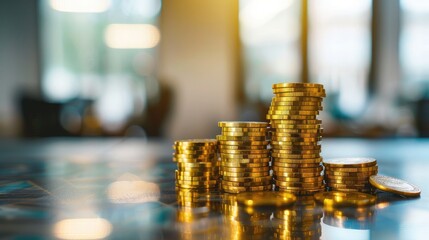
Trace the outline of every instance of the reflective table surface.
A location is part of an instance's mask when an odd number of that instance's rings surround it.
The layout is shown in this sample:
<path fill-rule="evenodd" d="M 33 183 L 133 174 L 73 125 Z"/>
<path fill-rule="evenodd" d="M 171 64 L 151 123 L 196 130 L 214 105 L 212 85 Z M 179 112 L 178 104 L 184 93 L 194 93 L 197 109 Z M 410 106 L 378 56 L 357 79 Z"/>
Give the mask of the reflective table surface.
<path fill-rule="evenodd" d="M 377 193 L 377 203 L 371 207 L 333 209 L 317 205 L 311 197 L 301 197 L 294 206 L 287 208 L 247 208 L 237 204 L 234 195 L 210 191 L 202 192 L 176 191 L 174 180 L 175 163 L 171 160 L 171 143 L 153 140 L 123 139 L 49 139 L 26 141 L 0 141 L 0 237 L 8 239 L 214 239 L 403 239 L 429 239 L 429 140 L 409 139 L 380 140 L 336 139 L 323 139 L 322 157 L 374 157 L 378 160 L 380 174 L 404 179 L 422 188 L 421 198 L 412 199 L 381 192 Z"/>

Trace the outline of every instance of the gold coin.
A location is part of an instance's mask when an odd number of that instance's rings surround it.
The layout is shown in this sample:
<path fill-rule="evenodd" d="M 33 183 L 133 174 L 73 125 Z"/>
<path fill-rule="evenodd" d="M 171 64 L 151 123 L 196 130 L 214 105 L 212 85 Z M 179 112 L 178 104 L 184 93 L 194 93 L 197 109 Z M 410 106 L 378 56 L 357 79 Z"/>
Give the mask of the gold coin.
<path fill-rule="evenodd" d="M 303 88 L 318 88 L 323 89 L 323 85 L 322 84 L 312 83 L 276 83 L 278 84 L 273 84 L 272 88 L 274 89 L 281 88 L 298 88 L 296 87 Z"/>
<path fill-rule="evenodd" d="M 175 177 L 177 178 L 174 179 L 178 180 L 193 181 L 204 181 L 217 180 L 217 176 L 209 176 L 195 177 L 179 176 L 181 175 Z"/>
<path fill-rule="evenodd" d="M 256 172 L 233 172 L 221 171 L 220 174 L 222 177 L 235 178 L 255 178 L 264 177 L 268 177 L 269 173 L 268 171 Z M 269 176 L 270 178 L 272 177 L 270 176 Z M 236 181 L 238 181 L 237 179 Z"/>
<path fill-rule="evenodd" d="M 197 146 L 187 145 L 189 146 L 180 146 L 172 145 L 172 148 L 176 151 L 212 151 L 217 149 L 217 144 L 215 145 Z"/>
<path fill-rule="evenodd" d="M 281 154 L 319 154 L 321 153 L 321 149 L 311 150 L 293 150 L 275 149 L 271 149 L 272 153 Z"/>
<path fill-rule="evenodd" d="M 216 188 L 216 184 L 210 185 L 189 185 L 181 184 L 177 184 L 175 185 L 179 188 L 188 189 L 205 189 Z"/>
<path fill-rule="evenodd" d="M 276 176 L 275 175 L 274 180 L 278 181 L 289 182 L 301 182 L 306 183 L 311 182 L 309 183 L 318 182 L 322 182 L 323 180 L 323 176 L 311 177 L 298 178 L 288 177 L 280 176 Z"/>
<path fill-rule="evenodd" d="M 213 139 L 186 139 L 188 140 L 183 140 L 175 141 L 174 144 L 176 146 L 206 146 L 217 145 L 217 140 Z"/>
<path fill-rule="evenodd" d="M 222 154 L 248 154 L 246 155 L 253 154 L 267 154 L 271 151 L 268 149 L 261 149 L 251 150 L 247 150 L 225 149 L 221 149 L 220 152 Z"/>
<path fill-rule="evenodd" d="M 280 128 L 273 128 L 275 133 L 291 133 L 300 134 L 304 133 L 309 134 L 319 134 L 323 133 L 323 128 L 315 129 L 298 129 Z"/>
<path fill-rule="evenodd" d="M 316 153 L 317 154 L 299 154 L 281 153 L 277 153 L 273 152 L 272 154 L 271 152 L 271 156 L 277 159 L 290 159 L 303 160 L 315 158 L 320 158 L 320 154 Z"/>
<path fill-rule="evenodd" d="M 333 191 L 335 192 L 330 192 L 318 193 L 314 195 L 314 198 L 319 202 L 324 204 L 325 205 L 338 207 L 347 206 L 365 206 L 375 204 L 376 200 L 376 197 L 368 194 L 353 192 L 339 192 Z"/>
<path fill-rule="evenodd" d="M 220 141 L 220 144 L 223 145 L 241 146 L 241 147 L 245 146 L 249 146 L 264 145 L 265 146 L 269 144 L 269 142 L 267 141 L 240 141 L 236 140 L 238 141 Z"/>
<path fill-rule="evenodd" d="M 222 131 L 222 136 L 240 137 L 266 137 L 268 133 L 267 131 L 265 132 L 230 132 Z"/>
<path fill-rule="evenodd" d="M 318 102 L 322 102 L 323 98 L 322 97 L 304 96 L 290 96 L 278 97 L 277 95 L 271 99 L 273 100 L 271 101 L 276 101 L 274 102 L 281 101 L 287 102 L 290 101 L 302 101 L 304 102 L 309 101 Z"/>
<path fill-rule="evenodd" d="M 323 107 L 321 106 L 271 106 L 270 105 L 269 110 L 273 110 L 288 111 L 295 110 L 314 111 L 319 111 L 323 110 Z"/>
<path fill-rule="evenodd" d="M 300 138 L 320 138 L 321 136 L 321 134 L 307 133 L 300 133 L 302 134 L 296 133 L 289 133 L 279 132 L 273 131 L 272 134 L 273 136 L 280 137 Z"/>
<path fill-rule="evenodd" d="M 326 170 L 330 172 L 371 172 L 375 170 L 378 170 L 378 166 L 377 165 L 369 167 L 337 167 L 333 168 L 327 165 L 325 165 Z"/>
<path fill-rule="evenodd" d="M 306 92 L 310 93 L 314 92 L 319 93 L 325 93 L 325 89 L 324 88 L 312 87 L 282 87 L 278 88 L 273 88 L 273 93 L 291 92 Z"/>
<path fill-rule="evenodd" d="M 179 165 L 177 170 L 183 172 L 209 172 L 218 171 L 213 169 L 218 168 L 216 167 L 179 167 Z"/>
<path fill-rule="evenodd" d="M 267 130 L 268 124 L 267 127 L 260 127 L 262 128 L 252 127 L 248 128 L 244 127 L 223 127 L 221 128 L 222 132 L 233 132 L 252 133 L 263 132 L 267 132 L 268 128 Z"/>
<path fill-rule="evenodd" d="M 231 154 L 221 153 L 220 155 L 221 159 L 231 159 L 235 158 L 240 159 L 250 159 L 261 158 L 265 158 L 269 157 L 269 153 L 261 154 Z"/>
<path fill-rule="evenodd" d="M 287 182 L 274 180 L 274 182 L 276 186 L 289 187 L 306 188 L 315 188 L 323 186 L 323 182 L 322 181 L 318 182 L 311 183 L 297 182 Z"/>
<path fill-rule="evenodd" d="M 283 146 L 312 146 L 319 143 L 320 142 L 298 142 L 280 141 L 276 141 L 272 140 L 271 142 L 271 146 L 273 146 L 273 148 L 277 148 L 277 146 L 281 146 L 279 148 Z"/>
<path fill-rule="evenodd" d="M 365 172 L 341 172 L 337 171 L 333 172 L 331 171 L 325 170 L 325 175 L 328 176 L 340 176 L 357 177 L 368 177 L 372 175 L 376 175 L 378 172 L 378 170 L 371 171 Z"/>
<path fill-rule="evenodd" d="M 297 92 L 279 92 L 275 93 L 275 96 L 278 97 L 326 97 L 326 93 L 322 92 L 301 92 L 295 91 Z"/>
<path fill-rule="evenodd" d="M 349 188 L 351 187 L 345 188 L 339 188 L 329 187 L 330 191 L 345 192 L 356 192 L 371 193 L 372 191 L 371 189 L 367 188 Z"/>
<path fill-rule="evenodd" d="M 313 120 L 317 118 L 317 116 L 315 115 L 275 115 L 267 114 L 266 117 L 267 119 L 274 120 L 309 120 Z"/>
<path fill-rule="evenodd" d="M 299 173 L 292 172 L 294 173 L 287 172 L 283 172 L 280 170 L 276 170 L 278 169 L 273 168 L 274 172 L 274 175 L 277 177 L 281 177 L 298 178 L 303 178 L 316 177 L 321 176 L 321 175 L 320 171 L 319 173 L 301 173 L 297 172 Z"/>
<path fill-rule="evenodd" d="M 369 183 L 370 181 L 371 185 L 380 190 L 409 197 L 416 197 L 420 196 L 421 191 L 418 187 L 403 180 L 391 177 L 379 175 L 374 175 L 369 178 Z"/>
<path fill-rule="evenodd" d="M 358 183 L 352 184 L 347 184 L 333 183 L 329 183 L 329 187 L 340 188 L 360 188 L 358 189 L 365 188 L 370 188 L 370 184 L 369 183 L 363 184 L 356 184 Z"/>
<path fill-rule="evenodd" d="M 217 157 L 205 158 L 180 158 L 178 159 L 173 157 L 173 162 L 187 163 L 191 163 L 208 162 L 215 162 L 217 161 Z"/>
<path fill-rule="evenodd" d="M 329 180 L 338 181 L 369 181 L 369 176 L 358 177 L 354 176 L 343 176 L 330 175 L 325 177 Z"/>
<path fill-rule="evenodd" d="M 299 164 L 315 164 L 319 165 L 322 161 L 322 158 L 318 157 L 320 158 L 299 159 L 281 158 L 274 158 L 273 162 L 275 166 L 277 163 L 282 163 Z"/>
<path fill-rule="evenodd" d="M 372 158 L 334 158 L 330 159 L 326 159 L 323 161 L 324 165 L 332 167 L 367 167 L 376 165 L 377 163 L 376 159 Z"/>
<path fill-rule="evenodd" d="M 291 137 L 282 137 L 274 136 L 270 139 L 273 141 L 290 142 L 294 143 L 297 142 L 318 142 L 322 140 L 322 137 L 311 138 L 307 138 Z"/>
<path fill-rule="evenodd" d="M 271 103 L 271 107 L 286 106 L 294 106 L 298 107 L 305 106 L 322 106 L 322 101 L 303 101 L 299 100 L 295 101 L 284 101 L 272 100 Z"/>
<path fill-rule="evenodd" d="M 209 185 L 216 184 L 217 182 L 217 180 L 201 181 L 182 180 L 180 180 L 176 179 L 176 182 L 182 185 L 182 184 L 185 185 Z"/>
<path fill-rule="evenodd" d="M 249 128 L 254 127 L 257 128 L 263 128 L 268 126 L 268 123 L 266 122 L 261 122 L 243 121 L 220 121 L 219 123 L 218 121 L 218 126 L 224 128 L 222 127 L 226 127 Z"/>
<path fill-rule="evenodd" d="M 226 186 L 222 185 L 222 189 L 227 192 L 233 193 L 237 193 L 251 191 L 265 191 L 273 189 L 271 184 L 266 186 L 247 187 L 242 187 Z"/>
<path fill-rule="evenodd" d="M 281 167 L 276 165 L 274 166 L 282 172 L 297 173 L 318 173 L 320 176 L 320 172 L 323 170 L 323 167 L 319 165 L 313 166 L 315 167 L 301 168 L 295 168 Z"/>
<path fill-rule="evenodd" d="M 261 186 L 265 186 L 269 184 L 271 184 L 271 180 L 262 182 L 240 182 L 230 181 L 222 180 L 222 186 L 242 187 L 248 187 Z"/>
<path fill-rule="evenodd" d="M 207 162 L 188 163 L 182 163 L 178 162 L 177 165 L 179 167 L 184 168 L 182 167 L 186 168 L 201 167 L 211 167 L 218 166 L 217 163 Z"/>
<path fill-rule="evenodd" d="M 263 163 L 235 163 L 225 162 L 221 162 L 221 167 L 249 167 L 253 168 L 262 167 L 269 167 L 269 162 Z"/>
<path fill-rule="evenodd" d="M 263 158 L 247 159 L 228 158 L 226 158 L 222 159 L 221 163 L 230 163 L 239 164 L 256 163 L 268 163 L 272 160 L 268 157 L 267 158 Z"/>
<path fill-rule="evenodd" d="M 180 154 L 173 154 L 172 156 L 176 159 L 206 159 L 210 159 L 215 157 L 215 153 L 211 154 L 184 154 L 178 153 Z"/>
<path fill-rule="evenodd" d="M 320 129 L 321 127 L 321 125 L 315 124 L 289 124 L 275 123 L 271 123 L 272 128 L 275 129 Z M 276 130 L 275 132 L 277 132 Z"/>
<path fill-rule="evenodd" d="M 247 151 L 256 150 L 267 150 L 267 146 L 265 145 L 244 146 L 236 145 L 221 145 L 223 144 L 219 145 L 219 149 L 222 151 L 223 150 L 243 150 Z"/>
<path fill-rule="evenodd" d="M 212 155 L 216 153 L 216 149 L 212 149 L 210 150 L 177 150 L 176 149 L 175 154 L 184 154 L 189 155 L 187 154 L 196 155 Z"/>
<path fill-rule="evenodd" d="M 259 172 L 268 171 L 271 169 L 268 167 L 255 168 L 237 167 L 221 167 L 221 171 L 232 172 Z"/>
<path fill-rule="evenodd" d="M 252 207 L 270 206 L 283 207 L 289 206 L 295 203 L 296 199 L 296 196 L 292 194 L 276 192 L 256 192 L 252 193 L 239 193 L 237 196 L 237 203 Z"/>
<path fill-rule="evenodd" d="M 215 176 L 219 175 L 219 171 L 217 170 L 215 170 L 207 172 L 184 172 L 176 170 L 175 171 L 176 176 L 186 176 L 190 177 L 207 176 Z"/>
<path fill-rule="evenodd" d="M 224 141 L 266 141 L 266 136 L 233 136 L 229 136 L 217 135 L 216 138 L 217 140 Z"/>
<path fill-rule="evenodd" d="M 300 188 L 298 188 L 284 187 L 276 186 L 276 190 L 277 190 L 281 192 L 286 192 L 291 193 L 293 194 L 302 196 L 303 195 L 312 195 L 319 192 L 324 192 L 325 190 L 325 188 L 323 187 L 311 189 L 306 188 L 305 190 Z"/>
<path fill-rule="evenodd" d="M 301 146 L 291 145 L 287 145 L 279 146 L 279 145 L 272 148 L 274 150 L 292 150 L 296 151 L 305 150 L 321 150 L 321 145 L 317 145 L 313 144 L 315 145 Z"/>
<path fill-rule="evenodd" d="M 359 180 L 361 181 L 355 180 L 350 181 L 340 180 L 334 180 L 326 178 L 325 177 L 325 182 L 330 185 L 332 184 L 336 184 L 351 185 L 364 185 L 369 186 L 369 179 L 365 180 Z"/>
<path fill-rule="evenodd" d="M 299 168 L 313 168 L 321 165 L 318 163 L 290 163 L 276 162 L 272 164 L 274 165 L 273 166 L 289 168 L 294 168 L 292 169 Z"/>
<path fill-rule="evenodd" d="M 272 176 L 267 175 L 267 173 L 264 173 L 266 174 L 259 177 L 255 176 L 248 177 L 250 176 L 241 177 L 227 176 L 222 176 L 222 178 L 223 180 L 235 182 L 265 182 L 270 181 L 272 180 Z"/>
<path fill-rule="evenodd" d="M 281 110 L 275 109 L 277 110 L 270 110 L 269 109 L 268 114 L 273 115 L 318 115 L 319 113 L 319 111 L 315 111 L 297 110 Z"/>

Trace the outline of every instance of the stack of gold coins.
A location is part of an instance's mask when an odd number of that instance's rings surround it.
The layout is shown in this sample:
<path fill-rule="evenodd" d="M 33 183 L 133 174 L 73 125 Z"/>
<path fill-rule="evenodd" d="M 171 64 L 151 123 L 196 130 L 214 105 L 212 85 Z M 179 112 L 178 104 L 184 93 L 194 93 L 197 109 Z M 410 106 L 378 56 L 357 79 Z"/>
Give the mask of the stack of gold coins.
<path fill-rule="evenodd" d="M 220 173 L 222 178 L 221 183 L 221 189 L 226 192 L 233 193 L 252 191 L 264 191 L 272 189 L 272 179 L 270 175 L 270 160 L 267 137 L 268 131 L 268 123 L 264 122 L 235 122 L 226 121 L 217 123 L 222 129 L 221 135 L 216 136 L 219 141 L 219 148 L 221 161 L 220 166 Z"/>
<path fill-rule="evenodd" d="M 369 181 L 369 177 L 378 173 L 378 168 L 376 159 L 372 158 L 336 158 L 332 159 L 326 159 L 322 162 L 325 168 L 325 180 L 328 190 L 336 191 L 351 192 L 355 191 L 368 193 L 371 192 L 371 185 Z"/>
<path fill-rule="evenodd" d="M 300 195 L 310 194 L 324 190 L 321 161 L 321 146 L 320 144 L 322 131 L 321 124 L 321 120 L 316 119 L 319 111 L 323 110 L 322 101 L 325 96 L 325 91 L 322 84 L 298 83 L 280 83 L 273 85 L 273 91 L 275 95 L 272 100 L 267 117 L 270 121 L 272 135 L 271 140 L 274 181 L 276 189 Z"/>
<path fill-rule="evenodd" d="M 180 235 L 180 239 L 210 239 L 216 236 L 214 239 L 218 239 L 221 237 L 217 234 L 222 230 L 217 228 L 218 224 L 214 224 L 211 220 L 212 211 L 216 210 L 218 202 L 212 201 L 210 200 L 214 193 L 207 189 L 198 190 L 192 189 L 183 189 L 183 188 L 176 191 L 178 207 L 177 211 L 178 231 Z"/>
<path fill-rule="evenodd" d="M 186 140 L 176 141 L 173 146 L 175 152 L 173 155 L 173 161 L 177 162 L 178 169 L 176 171 L 176 186 L 180 188 L 195 189 L 203 189 L 214 188 L 216 187 L 219 175 L 219 164 L 217 154 L 217 141 L 214 139 L 192 139 Z"/>
<path fill-rule="evenodd" d="M 302 196 L 298 198 L 293 207 L 286 209 L 276 210 L 274 213 L 273 224 L 275 228 L 274 233 L 274 239 L 320 239 L 321 235 L 321 218 L 323 217 L 323 213 L 322 208 L 317 207 L 317 204 L 312 196 Z"/>
<path fill-rule="evenodd" d="M 224 226 L 223 237 L 222 239 L 233 239 L 237 240 L 242 239 L 268 239 L 271 233 L 269 225 L 270 225 L 270 218 L 272 214 L 272 210 L 263 209 L 245 208 L 237 203 L 237 194 L 232 194 L 224 193 L 222 196 L 221 210 L 224 217 L 222 226 Z"/>

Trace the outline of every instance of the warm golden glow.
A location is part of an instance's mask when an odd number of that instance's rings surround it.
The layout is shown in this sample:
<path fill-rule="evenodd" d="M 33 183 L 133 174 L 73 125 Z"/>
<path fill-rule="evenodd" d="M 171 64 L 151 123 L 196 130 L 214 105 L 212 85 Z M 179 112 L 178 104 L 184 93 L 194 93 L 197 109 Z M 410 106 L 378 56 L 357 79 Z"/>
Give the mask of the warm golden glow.
<path fill-rule="evenodd" d="M 54 236 L 60 239 L 100 239 L 105 238 L 110 235 L 112 230 L 112 226 L 110 222 L 105 219 L 101 218 L 75 218 L 73 219 L 65 219 L 60 221 L 55 224 L 53 232 Z"/>
<path fill-rule="evenodd" d="M 50 6 L 54 9 L 58 11 L 65 12 L 70 12 L 91 13 L 105 12 L 110 6 L 110 0 L 50 0 Z"/>
<path fill-rule="evenodd" d="M 111 202 L 116 203 L 138 203 L 158 201 L 160 197 L 160 190 L 158 185 L 154 183 L 142 181 L 136 176 L 131 174 L 125 174 L 116 181 L 110 184 L 107 191 L 107 195 Z"/>
<path fill-rule="evenodd" d="M 111 48 L 126 49 L 136 49 L 153 48 L 159 43 L 160 39 L 160 33 L 157 27 L 153 25 L 147 24 L 112 24 L 107 27 L 105 34 L 105 41 L 107 46 Z"/>

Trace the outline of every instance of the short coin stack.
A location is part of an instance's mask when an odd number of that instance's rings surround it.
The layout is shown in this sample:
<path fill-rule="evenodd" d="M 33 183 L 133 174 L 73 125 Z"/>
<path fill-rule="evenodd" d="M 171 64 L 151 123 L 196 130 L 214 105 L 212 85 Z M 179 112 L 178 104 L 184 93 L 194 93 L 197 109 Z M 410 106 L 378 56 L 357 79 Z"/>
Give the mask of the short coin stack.
<path fill-rule="evenodd" d="M 275 95 L 272 100 L 267 117 L 270 121 L 272 135 L 271 140 L 274 178 L 276 189 L 300 195 L 311 194 L 324 190 L 321 161 L 321 146 L 320 144 L 322 131 L 321 124 L 321 120 L 316 119 L 319 111 L 323 110 L 322 101 L 326 94 L 322 84 L 299 83 L 280 83 L 273 85 L 273 91 Z"/>
<path fill-rule="evenodd" d="M 325 167 L 325 180 L 327 188 L 332 191 L 352 192 L 356 191 L 359 192 L 370 193 L 372 189 L 369 180 L 370 176 L 378 174 L 378 168 L 376 159 L 372 158 L 335 158 L 333 159 L 325 159 L 323 163 Z"/>
<path fill-rule="evenodd" d="M 217 123 L 222 129 L 222 134 L 217 136 L 217 140 L 219 140 L 219 148 L 221 161 L 220 166 L 220 173 L 222 178 L 221 183 L 221 187 L 224 192 L 235 193 L 253 191 L 264 191 L 272 189 L 272 180 L 270 174 L 270 160 L 267 137 L 268 131 L 268 123 L 264 122 L 235 122 L 225 121 Z"/>
<path fill-rule="evenodd" d="M 219 166 L 217 154 L 217 141 L 214 139 L 191 139 L 189 140 L 176 141 L 173 146 L 175 152 L 173 155 L 173 161 L 177 162 L 178 169 L 176 171 L 176 186 L 180 188 L 197 189 L 205 189 L 214 188 L 217 186 L 217 182 L 219 175 Z"/>

